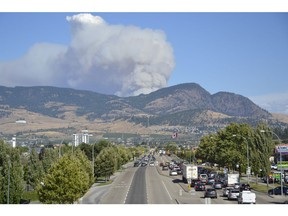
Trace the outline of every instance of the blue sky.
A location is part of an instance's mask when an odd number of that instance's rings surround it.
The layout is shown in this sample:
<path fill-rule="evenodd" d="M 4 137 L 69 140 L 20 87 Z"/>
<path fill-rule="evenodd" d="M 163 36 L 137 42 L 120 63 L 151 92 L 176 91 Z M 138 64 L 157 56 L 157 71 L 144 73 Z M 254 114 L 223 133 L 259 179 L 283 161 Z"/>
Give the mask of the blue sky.
<path fill-rule="evenodd" d="M 173 49 L 174 66 L 170 66 L 171 71 L 165 74 L 167 86 L 190 82 L 196 82 L 212 94 L 221 91 L 228 91 L 248 97 L 257 104 L 270 111 L 275 112 L 288 113 L 288 13 L 257 12 L 253 13 L 220 13 L 201 12 L 177 13 L 143 13 L 103 13 L 90 13 L 94 16 L 100 16 L 108 25 L 129 27 L 134 26 L 139 30 L 152 30 L 157 36 L 160 29 L 163 46 L 169 46 Z M 58 50 L 63 50 L 71 45 L 72 38 L 71 31 L 71 26 L 66 19 L 67 15 L 71 17 L 80 13 L 0 13 L 0 73 L 5 74 L 4 70 L 15 70 L 15 74 L 22 73 L 23 65 L 22 59 L 35 44 L 46 43 L 59 45 Z M 14 85 L 37 85 L 37 80 L 30 82 L 23 80 L 23 84 L 19 81 Z M 0 81 L 0 85 L 14 86 L 13 81 L 8 76 L 6 82 Z M 21 67 L 11 69 L 9 65 L 21 62 Z M 163 83 L 150 87 L 154 90 L 164 84 Z M 74 86 L 79 89 L 85 89 L 85 85 Z M 172 56 L 166 56 L 161 64 Z M 55 86 L 61 86 L 61 82 L 56 82 Z M 64 87 L 72 87 L 63 83 Z M 103 86 L 102 93 L 106 90 Z M 98 35 L 91 35 L 92 38 Z M 28 60 L 30 65 L 32 60 Z M 38 83 L 43 85 L 43 81 Z M 38 54 L 42 55 L 40 50 Z"/>

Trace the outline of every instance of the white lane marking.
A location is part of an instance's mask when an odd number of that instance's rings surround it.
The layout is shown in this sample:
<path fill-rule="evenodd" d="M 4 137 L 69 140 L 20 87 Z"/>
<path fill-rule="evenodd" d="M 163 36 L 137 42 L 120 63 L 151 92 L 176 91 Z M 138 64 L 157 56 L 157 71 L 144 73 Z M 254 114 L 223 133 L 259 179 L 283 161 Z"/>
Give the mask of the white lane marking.
<path fill-rule="evenodd" d="M 172 201 L 172 198 L 164 182 L 162 181 L 163 186 L 164 184 L 165 189 L 169 196 Z"/>
<path fill-rule="evenodd" d="M 136 172 L 138 169 L 136 169 L 136 170 L 133 174 L 133 178 L 132 176 L 131 180 L 129 184 L 128 183 L 129 187 L 126 194 L 124 201 L 123 205 L 124 204 L 126 203 L 126 201 L 127 197 L 131 187 L 132 181 L 133 183 L 134 176 Z"/>

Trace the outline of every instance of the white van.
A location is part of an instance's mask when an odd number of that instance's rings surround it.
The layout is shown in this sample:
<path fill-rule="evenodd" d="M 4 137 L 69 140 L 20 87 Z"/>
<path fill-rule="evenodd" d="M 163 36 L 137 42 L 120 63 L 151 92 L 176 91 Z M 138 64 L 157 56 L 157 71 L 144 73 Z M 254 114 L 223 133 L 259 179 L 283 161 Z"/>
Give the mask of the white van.
<path fill-rule="evenodd" d="M 256 204 L 256 194 L 250 191 L 243 191 L 239 193 L 238 200 L 238 204 Z"/>

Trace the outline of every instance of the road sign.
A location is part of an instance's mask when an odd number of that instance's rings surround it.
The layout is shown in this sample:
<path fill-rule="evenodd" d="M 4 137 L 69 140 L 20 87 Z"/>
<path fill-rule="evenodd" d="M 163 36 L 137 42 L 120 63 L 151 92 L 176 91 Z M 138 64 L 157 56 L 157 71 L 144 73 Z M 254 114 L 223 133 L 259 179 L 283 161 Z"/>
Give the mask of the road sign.
<path fill-rule="evenodd" d="M 249 175 L 251 174 L 251 167 L 247 167 L 246 174 Z"/>

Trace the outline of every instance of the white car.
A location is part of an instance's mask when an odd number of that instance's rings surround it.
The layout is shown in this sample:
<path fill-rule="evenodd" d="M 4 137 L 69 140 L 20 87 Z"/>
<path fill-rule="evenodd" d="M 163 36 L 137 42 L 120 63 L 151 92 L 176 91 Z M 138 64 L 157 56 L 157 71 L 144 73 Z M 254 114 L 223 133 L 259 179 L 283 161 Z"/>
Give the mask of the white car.
<path fill-rule="evenodd" d="M 231 191 L 230 189 L 228 196 L 228 200 L 237 200 L 239 195 L 240 191 L 239 189 L 232 189 Z"/>
<path fill-rule="evenodd" d="M 178 175 L 177 170 L 171 170 L 170 172 L 170 176 L 177 176 Z"/>
<path fill-rule="evenodd" d="M 243 191 L 239 193 L 238 200 L 238 204 L 256 204 L 256 194 L 250 191 Z"/>
<path fill-rule="evenodd" d="M 223 189 L 223 197 L 228 197 L 230 189 L 231 190 L 235 188 L 233 187 L 227 187 Z"/>

